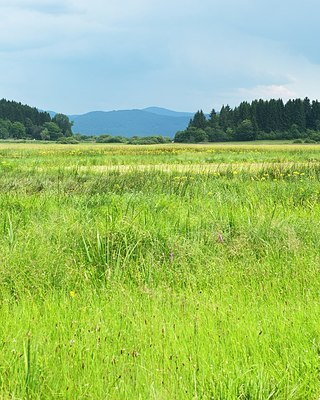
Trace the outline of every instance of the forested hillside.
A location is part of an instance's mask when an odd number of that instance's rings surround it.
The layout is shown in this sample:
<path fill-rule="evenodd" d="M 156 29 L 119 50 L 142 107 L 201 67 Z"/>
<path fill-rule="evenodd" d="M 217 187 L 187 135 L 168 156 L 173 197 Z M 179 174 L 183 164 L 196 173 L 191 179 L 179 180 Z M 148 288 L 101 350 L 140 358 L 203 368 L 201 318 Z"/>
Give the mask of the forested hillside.
<path fill-rule="evenodd" d="M 0 139 L 7 139 L 11 138 L 16 139 L 56 140 L 62 137 L 72 136 L 72 123 L 70 123 L 69 118 L 63 114 L 56 114 L 52 119 L 49 114 L 50 113 L 40 111 L 36 108 L 13 101 L 2 99 L 0 102 Z"/>
<path fill-rule="evenodd" d="M 238 141 L 244 141 L 260 139 L 304 139 L 307 141 L 320 141 L 320 103 L 317 99 L 311 102 L 308 98 L 303 99 L 294 99 L 284 103 L 281 99 L 261 100 L 255 100 L 250 103 L 246 102 L 242 102 L 238 107 L 232 108 L 228 105 L 222 107 L 218 114 L 213 108 L 208 120 L 202 111 L 198 111 L 190 122 L 186 130 L 177 132 L 175 136 L 175 142 L 186 142 L 193 143 L 197 142 Z"/>

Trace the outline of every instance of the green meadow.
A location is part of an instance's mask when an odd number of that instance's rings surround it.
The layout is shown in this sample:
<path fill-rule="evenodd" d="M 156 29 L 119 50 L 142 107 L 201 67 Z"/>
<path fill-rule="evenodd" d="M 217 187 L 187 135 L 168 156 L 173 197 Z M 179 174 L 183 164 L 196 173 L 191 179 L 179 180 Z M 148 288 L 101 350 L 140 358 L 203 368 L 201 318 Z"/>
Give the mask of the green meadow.
<path fill-rule="evenodd" d="M 1 143 L 0 149 L 0 399 L 93 399 L 169 399 L 237 399 L 241 400 L 292 399 L 320 399 L 320 149 L 317 145 L 269 144 L 166 145 L 146 146 L 82 144 L 70 145 L 26 143 L 15 144 Z"/>

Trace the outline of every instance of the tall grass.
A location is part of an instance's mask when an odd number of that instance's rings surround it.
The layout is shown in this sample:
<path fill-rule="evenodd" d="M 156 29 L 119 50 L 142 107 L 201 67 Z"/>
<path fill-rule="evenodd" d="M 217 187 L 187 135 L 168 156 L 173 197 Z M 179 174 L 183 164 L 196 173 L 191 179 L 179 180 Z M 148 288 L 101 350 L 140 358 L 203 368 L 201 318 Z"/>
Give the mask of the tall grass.
<path fill-rule="evenodd" d="M 317 149 L 300 146 L 299 164 L 242 169 L 233 164 L 214 173 L 203 170 L 166 171 L 130 169 L 121 171 L 81 169 L 86 150 L 94 160 L 93 147 L 81 147 L 83 153 L 80 158 L 68 154 L 74 147 L 25 147 L 19 146 L 4 156 L 0 186 L 0 247 L 0 398 L 9 399 L 317 399 L 319 395 L 320 313 L 319 248 L 320 244 L 319 169 L 316 164 L 304 164 Z M 114 146 L 112 152 L 126 152 L 129 160 L 136 147 Z M 255 162 L 262 160 L 270 148 L 260 146 Z M 38 155 L 45 158 L 40 168 L 35 166 Z M 215 146 L 203 147 L 203 152 L 215 151 Z M 271 150 L 287 157 L 281 148 Z M 162 146 L 149 149 L 160 154 Z M 21 158 L 9 158 L 18 152 Z M 232 156 L 225 150 L 226 159 Z"/>

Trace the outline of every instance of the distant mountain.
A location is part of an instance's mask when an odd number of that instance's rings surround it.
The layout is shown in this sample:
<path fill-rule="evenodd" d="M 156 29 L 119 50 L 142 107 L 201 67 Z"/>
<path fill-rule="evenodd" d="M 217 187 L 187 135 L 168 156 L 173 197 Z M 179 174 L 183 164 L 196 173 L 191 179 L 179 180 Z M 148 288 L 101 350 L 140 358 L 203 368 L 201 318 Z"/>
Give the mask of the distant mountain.
<path fill-rule="evenodd" d="M 179 112 L 171 110 L 165 108 L 155 107 L 147 107 L 149 108 L 145 108 L 141 111 L 146 111 L 154 114 L 167 116 L 178 117 L 188 117 L 189 119 L 193 117 L 194 115 L 194 113 L 188 112 Z"/>
<path fill-rule="evenodd" d="M 156 107 L 150 107 L 142 110 L 124 110 L 104 112 L 105 111 L 95 111 L 80 115 L 70 115 L 69 117 L 74 123 L 73 128 L 73 132 L 88 135 L 99 135 L 104 134 L 119 135 L 127 137 L 135 136 L 140 136 L 159 135 L 173 137 L 178 130 L 184 130 L 187 126 L 194 113 L 188 113 L 178 112 Z"/>

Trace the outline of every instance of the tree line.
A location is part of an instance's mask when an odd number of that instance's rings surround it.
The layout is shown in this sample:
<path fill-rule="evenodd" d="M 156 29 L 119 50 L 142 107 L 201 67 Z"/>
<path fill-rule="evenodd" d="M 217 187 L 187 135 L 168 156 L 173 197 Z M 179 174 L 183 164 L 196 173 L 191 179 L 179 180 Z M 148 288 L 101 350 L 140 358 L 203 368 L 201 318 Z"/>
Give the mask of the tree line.
<path fill-rule="evenodd" d="M 231 108 L 229 105 L 223 105 L 219 113 L 213 109 L 207 117 L 202 110 L 198 111 L 191 120 L 186 130 L 177 132 L 174 139 L 175 142 L 185 142 L 190 143 L 205 142 L 238 141 L 288 139 L 303 139 L 308 142 L 320 141 L 320 103 L 317 99 L 312 101 L 307 97 L 304 99 L 294 99 L 288 100 L 285 104 L 282 99 L 261 100 L 255 100 L 250 103 L 245 101 L 240 103 L 238 107 Z"/>
<path fill-rule="evenodd" d="M 5 99 L 0 99 L 0 139 L 24 139 L 47 140 L 58 140 L 61 138 L 72 136 L 72 124 L 67 116 L 63 114 L 56 114 L 52 119 L 49 113 L 41 111 L 35 108 L 13 101 L 9 101 Z"/>

